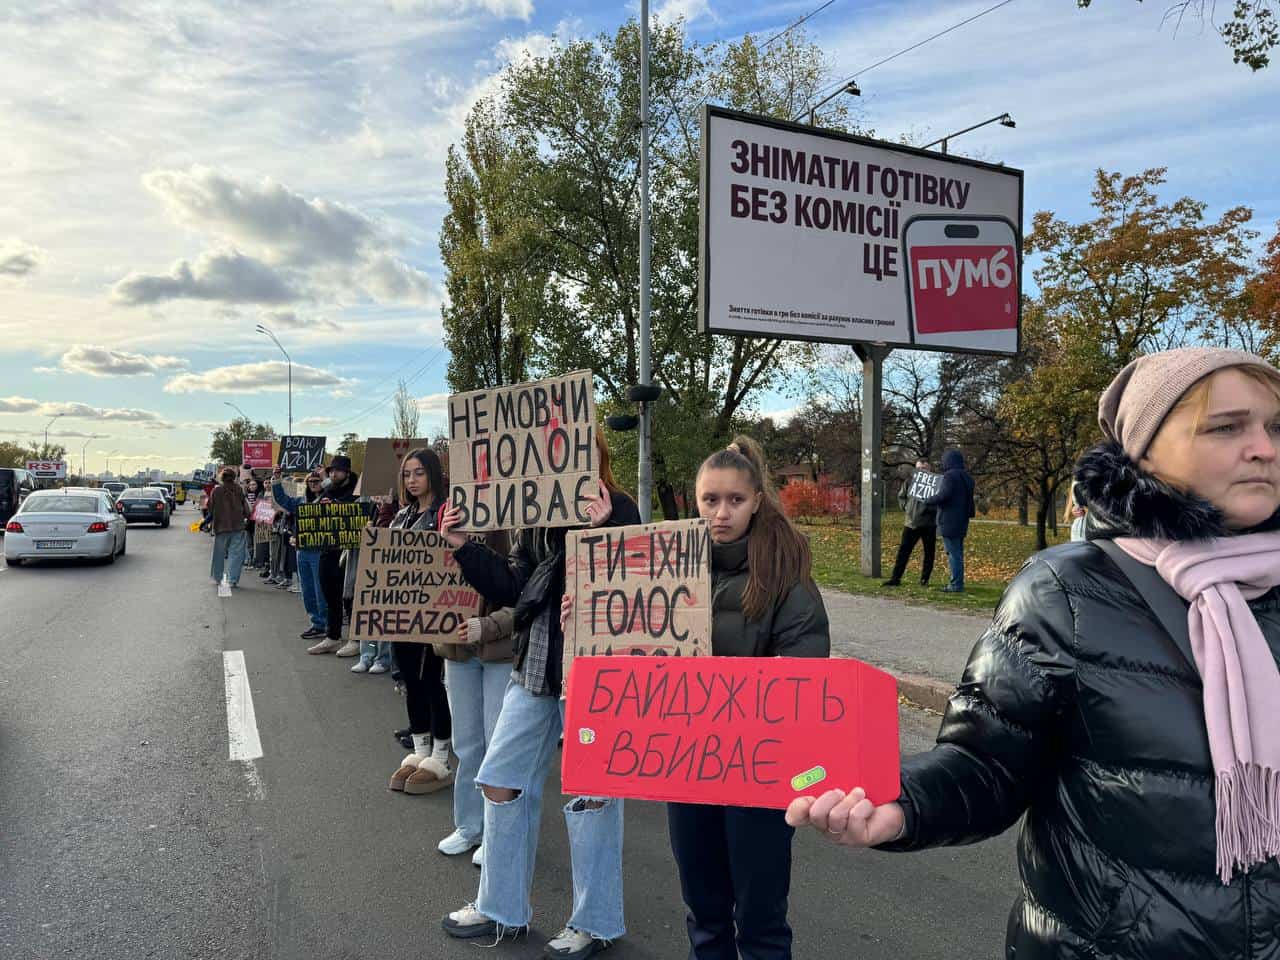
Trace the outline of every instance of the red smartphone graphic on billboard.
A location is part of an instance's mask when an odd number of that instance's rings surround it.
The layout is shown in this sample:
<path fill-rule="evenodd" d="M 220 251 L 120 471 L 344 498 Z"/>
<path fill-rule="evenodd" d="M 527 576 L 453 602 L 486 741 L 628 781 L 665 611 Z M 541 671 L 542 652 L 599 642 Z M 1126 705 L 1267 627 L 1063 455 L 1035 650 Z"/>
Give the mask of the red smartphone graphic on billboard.
<path fill-rule="evenodd" d="M 1016 351 L 1018 343 L 1020 276 L 1019 244 L 1013 224 L 1001 218 L 928 217 L 912 218 L 903 230 L 904 261 L 908 267 L 906 281 L 913 343 L 940 348 Z"/>

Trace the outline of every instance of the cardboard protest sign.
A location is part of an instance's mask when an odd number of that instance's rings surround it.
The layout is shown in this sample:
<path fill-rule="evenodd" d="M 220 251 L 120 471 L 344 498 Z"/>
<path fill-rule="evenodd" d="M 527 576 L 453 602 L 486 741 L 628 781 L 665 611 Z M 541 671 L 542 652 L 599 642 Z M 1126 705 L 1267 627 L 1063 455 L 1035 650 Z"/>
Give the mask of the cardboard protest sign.
<path fill-rule="evenodd" d="M 481 531 L 525 526 L 560 527 L 589 524 L 585 511 L 588 498 L 599 494 L 599 466 L 595 446 L 595 404 L 591 371 L 578 371 L 567 376 L 514 386 L 454 395 L 449 400 L 450 442 L 450 503 L 461 511 L 460 530 Z"/>
<path fill-rule="evenodd" d="M 784 809 L 794 797 L 862 786 L 876 805 L 889 802 L 899 795 L 899 744 L 897 690 L 893 677 L 856 660 L 724 657 L 581 657 L 575 660 L 568 684 L 561 786 L 566 794 Z"/>
<path fill-rule="evenodd" d="M 942 475 L 917 470 L 912 476 L 908 490 L 908 496 L 920 499 L 926 499 L 936 495 L 941 491 Z"/>
<path fill-rule="evenodd" d="M 301 549 L 312 548 L 338 548 L 347 549 L 359 547 L 362 533 L 369 520 L 369 505 L 362 502 L 316 502 L 297 505 L 297 547 Z"/>
<path fill-rule="evenodd" d="M 279 464 L 283 471 L 309 471 L 323 465 L 326 438 L 313 436 L 284 436 L 280 442 Z"/>
<path fill-rule="evenodd" d="M 597 655 L 701 656 L 710 655 L 711 610 L 710 537 L 706 520 L 693 519 L 669 522 L 571 531 L 566 536 L 566 593 L 574 597 L 574 613 L 564 641 L 564 677 L 574 657 Z"/>
<path fill-rule="evenodd" d="M 481 599 L 478 593 L 463 580 L 451 546 L 434 531 L 366 527 L 361 539 L 351 622 L 351 637 L 358 640 L 457 643 L 459 626 L 468 618 L 480 616 Z"/>
<path fill-rule="evenodd" d="M 270 440 L 242 440 L 242 466 L 248 468 L 271 468 L 275 462 L 273 454 L 274 443 Z"/>
<path fill-rule="evenodd" d="M 256 501 L 252 515 L 253 521 L 258 524 L 271 524 L 274 518 L 275 509 L 274 505 L 270 499 L 261 498 Z"/>
<path fill-rule="evenodd" d="M 383 438 L 369 438 L 366 442 L 363 470 L 360 477 L 358 493 L 374 496 L 383 496 L 397 489 L 402 459 L 410 450 L 429 447 L 429 442 L 421 439 Z"/>

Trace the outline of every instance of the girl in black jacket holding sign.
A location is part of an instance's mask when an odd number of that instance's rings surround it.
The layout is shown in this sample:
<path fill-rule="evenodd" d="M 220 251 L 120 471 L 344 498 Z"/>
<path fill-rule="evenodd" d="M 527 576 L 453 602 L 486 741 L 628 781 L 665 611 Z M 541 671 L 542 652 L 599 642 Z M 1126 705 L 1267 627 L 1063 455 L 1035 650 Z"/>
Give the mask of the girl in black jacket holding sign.
<path fill-rule="evenodd" d="M 709 522 L 712 545 L 712 653 L 718 656 L 787 657 L 828 657 L 830 648 L 829 627 L 824 605 L 811 576 L 811 559 L 808 541 L 787 518 L 770 481 L 762 451 L 753 439 L 742 437 L 704 460 L 696 480 L 698 514 Z M 753 960 L 784 960 L 791 957 L 791 931 L 787 919 L 793 828 L 786 824 L 782 811 L 757 808 L 670 803 L 668 809 L 670 839 L 680 875 L 693 960 L 730 960 L 739 956 Z"/>

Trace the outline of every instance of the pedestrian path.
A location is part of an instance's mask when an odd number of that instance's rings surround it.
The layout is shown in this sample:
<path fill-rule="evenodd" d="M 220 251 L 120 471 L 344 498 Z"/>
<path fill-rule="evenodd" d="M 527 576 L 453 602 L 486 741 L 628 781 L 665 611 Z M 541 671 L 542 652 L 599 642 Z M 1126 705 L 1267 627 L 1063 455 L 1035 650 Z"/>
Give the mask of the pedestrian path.
<path fill-rule="evenodd" d="M 942 610 L 924 605 L 911 605 L 895 599 L 855 595 L 832 589 L 821 589 L 831 625 L 832 655 L 861 659 L 898 677 L 900 692 L 916 703 L 937 710 L 942 708 L 959 678 L 971 650 L 990 621 L 988 616 Z"/>

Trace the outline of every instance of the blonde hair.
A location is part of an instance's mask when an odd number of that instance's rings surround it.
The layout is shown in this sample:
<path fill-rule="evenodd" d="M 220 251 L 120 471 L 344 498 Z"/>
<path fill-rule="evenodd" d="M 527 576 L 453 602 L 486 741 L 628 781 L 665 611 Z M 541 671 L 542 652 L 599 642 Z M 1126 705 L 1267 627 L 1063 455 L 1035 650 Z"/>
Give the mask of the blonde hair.
<path fill-rule="evenodd" d="M 1195 407 L 1195 417 L 1191 430 L 1192 436 L 1199 430 L 1207 416 L 1211 392 L 1211 383 L 1214 378 L 1229 370 L 1236 371 L 1251 380 L 1270 389 L 1276 400 L 1280 403 L 1280 374 L 1272 369 L 1255 366 L 1230 366 L 1217 371 L 1203 378 L 1192 386 L 1175 405 L 1171 413 L 1190 407 Z"/>

